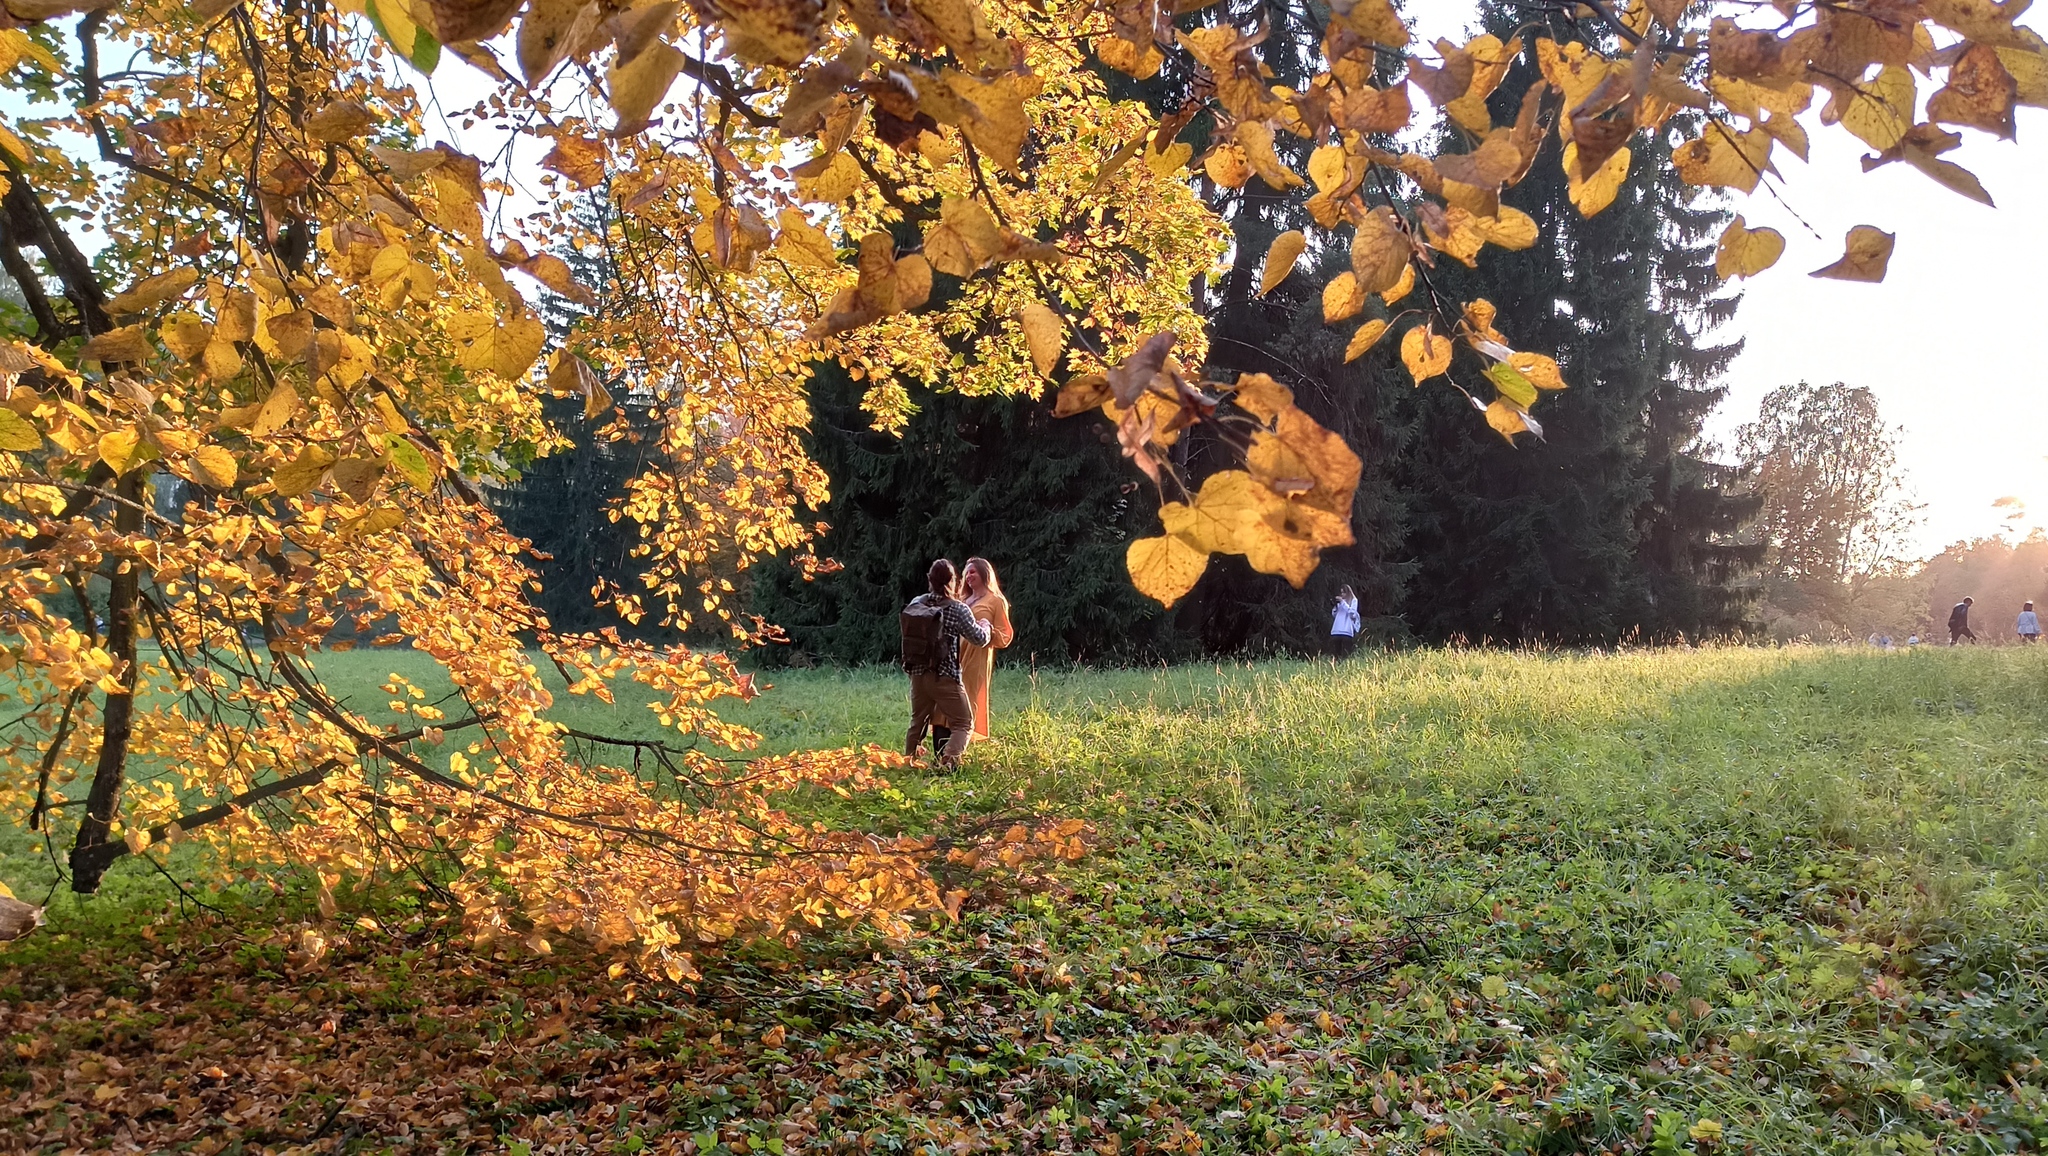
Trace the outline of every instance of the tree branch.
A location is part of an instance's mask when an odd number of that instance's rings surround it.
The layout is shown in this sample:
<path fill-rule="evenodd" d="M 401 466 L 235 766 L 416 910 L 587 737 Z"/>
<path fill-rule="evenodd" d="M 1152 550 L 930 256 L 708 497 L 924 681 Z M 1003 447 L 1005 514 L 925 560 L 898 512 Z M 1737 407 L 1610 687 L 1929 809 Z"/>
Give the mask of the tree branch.
<path fill-rule="evenodd" d="M 182 832 L 222 820 L 262 800 L 317 784 L 344 763 L 337 759 L 329 759 L 304 772 L 250 789 L 220 804 L 193 812 L 149 830 L 150 843 L 166 839 L 170 827 L 175 826 Z M 126 841 L 112 841 L 74 852 L 71 862 L 74 872 L 90 870 L 96 879 L 114 862 L 130 852 Z"/>

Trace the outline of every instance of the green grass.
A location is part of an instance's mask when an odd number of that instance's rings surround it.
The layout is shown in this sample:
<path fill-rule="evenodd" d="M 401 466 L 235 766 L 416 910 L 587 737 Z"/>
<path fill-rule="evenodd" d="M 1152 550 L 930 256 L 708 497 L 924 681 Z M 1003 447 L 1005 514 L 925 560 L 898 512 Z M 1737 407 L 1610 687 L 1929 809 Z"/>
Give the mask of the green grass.
<path fill-rule="evenodd" d="M 884 828 L 920 829 L 940 814 L 1031 811 L 1090 818 L 1100 835 L 1096 853 L 1061 872 L 1061 893 L 1012 895 L 859 970 L 840 941 L 769 971 L 742 959 L 708 986 L 748 977 L 748 998 L 717 1006 L 705 1029 L 788 1024 L 795 1067 L 761 1064 L 661 1102 L 656 1127 L 733 1129 L 814 1098 L 797 1088 L 813 1055 L 838 1096 L 818 1136 L 858 1135 L 867 1150 L 910 1150 L 974 1127 L 1030 1145 L 1204 1147 L 1212 1151 L 2004 1152 L 2048 1145 L 2048 1073 L 2041 1061 L 2048 937 L 2048 655 L 2030 650 L 1703 649 L 1596 655 L 1439 651 L 1361 657 L 1348 663 L 1266 663 L 1116 672 L 1002 670 L 995 692 L 995 736 L 957 776 L 909 775 L 850 817 Z M 776 690 L 728 714 L 761 732 L 765 749 L 901 740 L 902 678 L 887 671 L 787 671 L 769 676 Z M 895 1019 L 842 994 L 885 972 L 933 994 Z M 563 707 L 578 726 L 653 730 L 643 709 L 579 702 Z M 373 684 L 409 656 L 359 653 L 327 659 L 329 679 Z M 58 922 L 91 919 L 85 908 L 59 907 Z"/>

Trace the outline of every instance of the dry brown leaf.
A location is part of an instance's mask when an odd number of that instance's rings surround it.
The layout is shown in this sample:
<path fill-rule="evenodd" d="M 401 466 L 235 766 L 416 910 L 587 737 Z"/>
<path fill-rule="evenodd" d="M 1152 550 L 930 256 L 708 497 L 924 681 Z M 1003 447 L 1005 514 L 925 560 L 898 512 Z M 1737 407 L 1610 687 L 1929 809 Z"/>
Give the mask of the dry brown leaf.
<path fill-rule="evenodd" d="M 1305 234 L 1299 230 L 1289 230 L 1277 236 L 1269 247 L 1261 274 L 1260 295 L 1264 296 L 1288 277 L 1307 245 Z"/>
<path fill-rule="evenodd" d="M 1748 229 L 1742 216 L 1736 215 L 1718 240 L 1715 263 L 1717 274 L 1724 279 L 1755 276 L 1775 264 L 1785 250 L 1785 239 L 1778 231 L 1768 228 Z"/>
<path fill-rule="evenodd" d="M 1860 225 L 1850 229 L 1845 241 L 1845 254 L 1840 260 L 1822 269 L 1814 271 L 1810 276 L 1853 281 L 1881 282 L 1884 278 L 1895 241 L 1895 236 L 1869 225 Z"/>

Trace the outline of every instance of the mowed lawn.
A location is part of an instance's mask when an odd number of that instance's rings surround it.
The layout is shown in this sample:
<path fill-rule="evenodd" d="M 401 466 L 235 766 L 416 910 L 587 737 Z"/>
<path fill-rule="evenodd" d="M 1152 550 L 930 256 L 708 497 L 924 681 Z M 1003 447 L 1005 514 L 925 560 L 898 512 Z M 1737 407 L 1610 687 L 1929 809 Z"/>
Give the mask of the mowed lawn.
<path fill-rule="evenodd" d="M 586 960 L 473 960 L 425 932 L 388 938 L 310 915 L 298 900 L 239 899 L 226 919 L 139 925 L 93 905 L 167 911 L 169 884 L 131 863 L 111 900 L 55 905 L 52 926 L 0 958 L 0 1147 L 104 1143 L 473 1151 L 1101 1152 L 2010 1152 L 2047 1146 L 2048 910 L 2048 651 L 1728 649 L 1582 654 L 1419 651 L 1320 663 L 1230 664 L 1119 672 L 1003 669 L 995 689 L 995 737 L 955 776 L 897 775 L 894 790 L 832 816 L 886 830 L 923 830 L 961 815 L 1063 815 L 1092 822 L 1096 849 L 1043 887 L 998 889 L 970 901 L 961 920 L 900 944 L 843 931 L 796 952 L 751 948 L 712 964 L 695 992 L 648 989 Z M 775 749 L 902 741 L 903 679 L 888 671 L 776 671 L 771 692 L 728 711 Z M 326 659 L 327 678 L 376 703 L 386 670 L 431 686 L 415 655 L 358 652 Z M 654 733 L 645 709 L 570 700 L 561 717 L 584 729 Z M 289 963 L 284 929 L 325 926 L 335 950 L 317 969 Z M 14 832 L 0 874 L 33 899 L 49 884 Z M 124 1113 L 128 1090 L 161 1083 L 163 1105 Z"/>

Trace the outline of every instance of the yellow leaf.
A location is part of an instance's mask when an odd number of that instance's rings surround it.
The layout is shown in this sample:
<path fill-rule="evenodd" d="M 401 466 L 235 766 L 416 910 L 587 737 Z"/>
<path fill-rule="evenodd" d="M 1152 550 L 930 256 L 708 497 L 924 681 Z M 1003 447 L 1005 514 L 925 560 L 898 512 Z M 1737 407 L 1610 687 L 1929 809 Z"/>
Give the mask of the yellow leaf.
<path fill-rule="evenodd" d="M 343 537 L 357 538 L 395 528 L 404 524 L 406 519 L 402 511 L 391 507 L 378 507 L 345 522 L 343 526 Z"/>
<path fill-rule="evenodd" d="M 1216 146 L 1204 160 L 1204 170 L 1209 179 L 1220 187 L 1235 189 L 1243 186 L 1253 175 L 1253 168 L 1242 147 L 1232 142 Z"/>
<path fill-rule="evenodd" d="M 409 438 L 397 433 L 387 433 L 383 440 L 386 458 L 414 488 L 431 493 L 436 483 L 436 472 L 424 454 Z"/>
<path fill-rule="evenodd" d="M 1391 305 L 1401 300 L 1412 290 L 1416 280 L 1415 270 L 1412 264 L 1404 262 L 1403 269 L 1399 280 L 1391 287 L 1380 293 L 1381 298 L 1386 304 Z"/>
<path fill-rule="evenodd" d="M 800 64 L 822 43 L 832 9 L 820 4 L 779 2 L 775 0 L 725 0 L 714 10 L 724 17 L 720 27 L 733 54 L 753 63 L 790 67 Z M 934 19 L 926 6 L 920 5 L 928 20 L 943 27 L 946 22 Z"/>
<path fill-rule="evenodd" d="M 1896 237 L 1869 225 L 1860 225 L 1850 229 L 1845 242 L 1845 255 L 1835 263 L 1812 273 L 1813 277 L 1880 283 L 1884 278 Z"/>
<path fill-rule="evenodd" d="M 600 10 L 593 0 L 530 0 L 517 34 L 517 56 L 521 71 L 529 85 L 537 86 L 570 52 L 596 22 Z"/>
<path fill-rule="evenodd" d="M 1507 362 L 1531 384 L 1540 390 L 1560 390 L 1568 388 L 1557 362 L 1549 356 L 1530 352 L 1516 351 L 1508 357 Z"/>
<path fill-rule="evenodd" d="M 1311 155 L 1308 166 L 1309 177 L 1320 193 L 1330 193 L 1344 188 L 1347 183 L 1350 168 L 1348 155 L 1342 145 L 1330 144 L 1315 149 Z"/>
<path fill-rule="evenodd" d="M 360 103 L 352 100 L 335 100 L 326 104 L 306 118 L 307 134 L 318 140 L 332 144 L 340 144 L 367 134 L 377 121 L 369 109 Z"/>
<path fill-rule="evenodd" d="M 107 302 L 106 309 L 111 316 L 140 313 L 181 295 L 198 281 L 199 274 L 197 268 L 186 266 L 146 278 L 127 291 L 117 295 Z"/>
<path fill-rule="evenodd" d="M 86 342 L 79 352 L 80 360 L 110 363 L 146 361 L 150 355 L 150 346 L 143 326 L 136 325 L 116 329 L 94 336 Z"/>
<path fill-rule="evenodd" d="M 1289 230 L 1278 235 L 1269 247 L 1261 277 L 1260 296 L 1265 295 L 1288 277 L 1307 244 L 1305 234 L 1299 230 Z"/>
<path fill-rule="evenodd" d="M 1193 588 L 1206 568 L 1208 556 L 1173 535 L 1133 540 L 1127 548 L 1127 565 L 1134 585 L 1141 593 L 1169 607 Z"/>
<path fill-rule="evenodd" d="M 214 339 L 208 343 L 201 356 L 201 364 L 207 376 L 217 381 L 231 379 L 241 372 L 243 363 L 240 353 L 231 343 L 221 338 L 217 330 Z"/>
<path fill-rule="evenodd" d="M 961 130 L 976 148 L 1013 174 L 1018 173 L 1023 148 L 1029 132 L 1029 123 L 1023 104 L 1024 96 L 1023 79 L 1014 73 L 1005 73 L 989 81 L 954 69 L 946 69 L 941 76 L 942 81 L 958 99 L 970 106 L 972 112 L 959 123 Z"/>
<path fill-rule="evenodd" d="M 218 489 L 227 489 L 235 485 L 239 472 L 239 465 L 233 453 L 219 445 L 202 445 L 195 449 L 190 456 L 191 471 L 187 476 L 189 480 Z"/>
<path fill-rule="evenodd" d="M 1090 374 L 1073 378 L 1058 392 L 1053 416 L 1060 418 L 1068 417 L 1094 409 L 1107 403 L 1113 403 L 1113 394 L 1107 376 L 1100 374 Z"/>
<path fill-rule="evenodd" d="M 40 432 L 25 418 L 9 409 L 0 406 L 0 450 L 15 452 L 29 452 L 40 448 L 42 440 Z"/>
<path fill-rule="evenodd" d="M 1173 504 L 1161 512 L 1169 533 L 1204 553 L 1245 553 L 1245 538 L 1261 526 L 1266 503 L 1280 500 L 1244 470 L 1225 470 L 1213 474 L 1205 480 L 1191 505 Z"/>
<path fill-rule="evenodd" d="M 391 397 L 381 390 L 373 394 L 372 403 L 377 411 L 383 428 L 386 432 L 397 433 L 410 433 L 410 425 Z"/>
<path fill-rule="evenodd" d="M 159 337 L 170 352 L 189 363 L 198 361 L 213 338 L 214 326 L 196 315 L 188 313 L 177 313 L 165 318 L 159 330 Z"/>
<path fill-rule="evenodd" d="M 1193 146 L 1187 142 L 1176 142 L 1162 152 L 1147 148 L 1142 155 L 1149 170 L 1159 177 L 1170 177 L 1184 169 L 1192 158 Z"/>
<path fill-rule="evenodd" d="M 141 438 L 137 430 L 131 428 L 111 431 L 103 434 L 98 438 L 97 451 L 99 459 L 117 474 L 125 474 L 138 462 Z"/>
<path fill-rule="evenodd" d="M 1500 434 L 1512 445 L 1515 434 L 1528 431 L 1529 427 L 1522 411 L 1500 400 L 1495 400 L 1486 407 L 1485 418 L 1490 427 Z"/>
<path fill-rule="evenodd" d="M 1391 0 L 1333 0 L 1330 9 L 1333 19 L 1346 29 L 1370 42 L 1392 48 L 1401 48 L 1410 42 L 1410 31 L 1395 10 Z"/>
<path fill-rule="evenodd" d="M 1631 149 L 1620 147 L 1593 175 L 1582 180 L 1578 176 L 1576 143 L 1568 142 L 1564 146 L 1562 163 L 1568 178 L 1568 196 L 1584 217 L 1595 216 L 1613 202 L 1626 179 L 1632 159 Z"/>
<path fill-rule="evenodd" d="M 780 232 L 776 242 L 776 250 L 791 263 L 813 267 L 830 268 L 838 264 L 838 256 L 827 234 L 812 224 L 801 210 L 791 207 L 781 210 L 778 216 Z"/>
<path fill-rule="evenodd" d="M 1322 297 L 1324 324 L 1334 323 L 1356 315 L 1363 307 L 1366 296 L 1353 272 L 1345 271 L 1332 278 L 1325 286 Z"/>
<path fill-rule="evenodd" d="M 1447 370 L 1452 359 L 1453 347 L 1448 338 L 1434 333 L 1432 326 L 1426 324 L 1413 327 L 1404 335 L 1401 345 L 1401 356 L 1416 385 Z"/>
<path fill-rule="evenodd" d="M 1065 344 L 1064 325 L 1057 313 L 1041 302 L 1032 302 L 1020 309 L 1019 318 L 1036 369 L 1043 376 L 1050 376 L 1059 359 Z"/>
<path fill-rule="evenodd" d="M 792 175 L 796 177 L 798 193 L 802 200 L 817 203 L 840 203 L 851 197 L 867 180 L 859 165 L 850 155 L 842 151 L 832 154 L 829 160 L 822 158 L 810 163 L 819 165 L 813 173 L 793 171 Z"/>
<path fill-rule="evenodd" d="M 2033 107 L 2048 107 L 2048 49 L 2038 45 L 2008 47 L 2003 45 L 1996 49 L 2000 61 L 2014 81 L 2016 103 Z"/>
<path fill-rule="evenodd" d="M 1347 363 L 1355 360 L 1366 352 L 1388 331 L 1389 323 L 1380 319 L 1369 319 L 1361 325 L 1348 342 L 1342 359 Z"/>
<path fill-rule="evenodd" d="M 1273 130 L 1262 122 L 1247 121 L 1239 123 L 1233 136 L 1252 168 L 1264 183 L 1273 189 L 1282 191 L 1302 186 L 1304 180 L 1280 161 L 1275 151 Z"/>
<path fill-rule="evenodd" d="M 457 363 L 465 369 L 490 372 L 507 381 L 517 380 L 530 369 L 545 344 L 546 330 L 539 321 L 530 317 L 517 317 L 501 325 L 489 314 L 464 312 L 450 319 L 447 328 L 449 335 L 457 344 Z"/>
<path fill-rule="evenodd" d="M 1475 226 L 1488 242 L 1509 250 L 1522 250 L 1532 247 L 1539 238 L 1538 226 L 1529 215 L 1510 206 L 1503 205 L 1496 216 L 1477 218 Z"/>
<path fill-rule="evenodd" d="M 1409 261 L 1413 248 L 1408 235 L 1396 221 L 1393 210 L 1381 205 L 1365 215 L 1356 225 L 1350 253 L 1353 272 L 1361 293 L 1384 293 L 1400 283 L 1404 276 L 1411 276 Z"/>
<path fill-rule="evenodd" d="M 1726 227 L 1717 245 L 1715 266 L 1717 274 L 1724 279 L 1755 276 L 1775 264 L 1784 251 L 1786 242 L 1782 234 L 1771 228 L 1748 229 L 1743 218 L 1739 214 Z"/>
<path fill-rule="evenodd" d="M 281 497 L 296 497 L 311 491 L 318 486 L 328 468 L 335 460 L 335 456 L 320 446 L 306 446 L 294 459 L 274 471 L 270 480 L 275 491 Z"/>
<path fill-rule="evenodd" d="M 1847 93 L 1838 91 L 1821 114 L 1823 123 L 1839 122 L 1848 131 L 1880 152 L 1898 144 L 1915 122 L 1915 83 L 1910 69 L 1902 65 L 1887 65 L 1874 79 L 1857 84 Z"/>
<path fill-rule="evenodd" d="M 1103 64 L 1141 80 L 1148 79 L 1157 74 L 1165 59 L 1155 45 L 1149 43 L 1141 46 L 1115 36 L 1097 38 L 1092 45 L 1096 56 Z"/>
<path fill-rule="evenodd" d="M 614 66 L 607 73 L 607 98 L 618 118 L 618 131 L 623 134 L 635 133 L 646 125 L 653 111 L 666 95 L 684 65 L 685 55 L 669 44 L 661 43 L 643 52 L 622 67 Z"/>
<path fill-rule="evenodd" d="M 1396 11 L 1390 0 L 1333 0 L 1330 9 L 1333 19 L 1344 28 L 1372 43 L 1399 49 L 1409 43 L 1411 36 L 1408 28 Z"/>
<path fill-rule="evenodd" d="M 251 435 L 258 438 L 263 438 L 285 427 L 300 409 L 300 398 L 294 386 L 288 381 L 280 381 L 261 405 L 249 428 Z"/>

